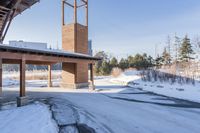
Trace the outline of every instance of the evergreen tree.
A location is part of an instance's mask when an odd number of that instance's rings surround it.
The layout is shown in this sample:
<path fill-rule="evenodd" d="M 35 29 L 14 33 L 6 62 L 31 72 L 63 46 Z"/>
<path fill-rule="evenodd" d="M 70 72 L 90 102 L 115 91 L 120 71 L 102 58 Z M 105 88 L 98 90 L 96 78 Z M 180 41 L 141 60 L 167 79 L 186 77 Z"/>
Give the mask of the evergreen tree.
<path fill-rule="evenodd" d="M 128 60 L 127 60 L 123 58 L 122 58 L 119 63 L 119 67 L 123 70 L 127 69 L 129 66 Z"/>
<path fill-rule="evenodd" d="M 102 58 L 102 60 L 98 61 L 95 65 L 95 66 L 94 70 L 97 75 L 101 75 L 102 71 L 103 60 L 104 61 L 108 61 L 108 55 L 103 51 L 99 51 L 101 52 L 97 52 L 95 55 L 95 57 Z M 104 65 L 105 65 L 105 64 L 104 63 Z"/>
<path fill-rule="evenodd" d="M 158 68 L 159 67 L 162 65 L 163 59 L 162 57 L 158 56 L 155 60 L 155 64 Z"/>
<path fill-rule="evenodd" d="M 129 65 L 129 67 L 132 67 L 133 69 L 134 65 L 134 57 L 132 56 L 128 56 L 128 60 L 127 58 Z"/>
<path fill-rule="evenodd" d="M 150 67 L 154 66 L 154 62 L 155 62 L 153 58 L 154 57 L 148 56 L 148 65 L 149 63 L 148 67 Z"/>
<path fill-rule="evenodd" d="M 192 48 L 192 46 L 190 42 L 190 40 L 186 34 L 185 38 L 184 38 L 180 48 L 179 58 L 181 62 L 189 62 L 191 58 L 192 59 L 193 59 L 192 56 L 193 53 L 194 55 L 194 52 Z"/>
<path fill-rule="evenodd" d="M 100 74 L 103 75 L 109 75 L 111 71 L 111 68 L 109 62 L 108 62 L 104 60 L 102 63 L 102 65 L 100 69 Z"/>
<path fill-rule="evenodd" d="M 118 60 L 114 57 L 113 57 L 110 62 L 110 66 L 113 67 L 111 68 L 118 67 Z"/>
<path fill-rule="evenodd" d="M 168 51 L 167 52 L 167 48 L 164 48 L 164 50 L 162 54 L 162 64 L 167 65 L 169 65 L 171 62 L 171 57 Z"/>

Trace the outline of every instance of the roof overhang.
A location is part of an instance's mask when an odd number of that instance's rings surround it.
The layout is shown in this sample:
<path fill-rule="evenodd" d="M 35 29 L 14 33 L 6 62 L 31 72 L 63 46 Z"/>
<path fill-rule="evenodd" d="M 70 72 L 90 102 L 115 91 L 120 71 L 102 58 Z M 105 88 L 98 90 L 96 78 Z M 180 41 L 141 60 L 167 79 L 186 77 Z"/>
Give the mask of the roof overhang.
<path fill-rule="evenodd" d="M 75 59 L 86 60 L 98 61 L 102 59 L 100 58 L 94 57 L 89 55 L 78 53 L 69 52 L 60 50 L 56 50 L 44 49 L 45 50 L 33 49 L 28 48 L 16 47 L 8 46 L 0 44 L 0 56 L 1 54 L 1 53 L 5 52 L 14 53 L 30 55 L 46 56 L 51 57 L 59 57 Z M 50 61 L 50 58 L 49 59 Z"/>
<path fill-rule="evenodd" d="M 4 1 L 0 1 L 0 41 L 1 43 L 4 39 L 11 22 L 13 18 L 20 14 L 24 11 L 29 8 L 36 3 L 40 1 L 38 0 L 2 0 Z"/>

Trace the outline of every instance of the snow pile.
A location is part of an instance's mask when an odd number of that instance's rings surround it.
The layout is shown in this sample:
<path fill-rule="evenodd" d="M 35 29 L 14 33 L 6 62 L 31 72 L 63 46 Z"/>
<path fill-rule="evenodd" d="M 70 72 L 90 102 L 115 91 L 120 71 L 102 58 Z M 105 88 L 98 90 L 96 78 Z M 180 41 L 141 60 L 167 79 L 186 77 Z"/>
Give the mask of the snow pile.
<path fill-rule="evenodd" d="M 189 84 L 184 84 L 182 85 L 177 83 L 173 84 L 172 84 L 165 82 L 158 82 L 160 81 L 154 82 L 146 82 L 142 80 L 140 75 L 138 74 L 141 72 L 133 70 L 135 71 L 133 71 L 129 70 L 120 75 L 118 78 L 112 78 L 110 81 L 114 83 L 119 83 L 124 85 L 128 85 L 129 87 L 138 88 L 139 88 L 146 91 L 153 92 L 157 94 L 165 95 L 171 97 L 183 99 L 198 102 L 200 102 L 200 83 L 198 82 L 197 81 L 195 85 Z"/>
<path fill-rule="evenodd" d="M 3 133 L 46 133 L 57 133 L 58 131 L 56 123 L 55 123 L 51 117 L 51 113 L 46 105 L 40 103 L 36 103 L 34 104 L 18 108 L 14 108 L 1 111 L 0 112 L 0 132 Z"/>
<path fill-rule="evenodd" d="M 19 85 L 19 81 L 18 80 L 14 80 L 10 78 L 4 78 L 3 81 L 3 86 L 8 86 Z"/>
<path fill-rule="evenodd" d="M 131 70 L 127 71 L 126 71 L 119 76 L 120 77 L 115 78 L 111 78 L 110 82 L 111 81 L 113 83 L 120 83 L 122 85 L 126 85 L 130 82 L 141 79 L 141 77 L 139 75 L 139 71 Z"/>

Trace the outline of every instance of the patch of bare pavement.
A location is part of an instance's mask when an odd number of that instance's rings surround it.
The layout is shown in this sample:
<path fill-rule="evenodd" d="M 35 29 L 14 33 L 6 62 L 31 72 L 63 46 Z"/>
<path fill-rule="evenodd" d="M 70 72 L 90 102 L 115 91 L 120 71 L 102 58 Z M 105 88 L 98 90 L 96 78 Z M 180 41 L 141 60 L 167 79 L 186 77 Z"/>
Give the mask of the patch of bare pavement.
<path fill-rule="evenodd" d="M 52 111 L 52 116 L 53 118 L 56 122 L 59 128 L 59 133 L 96 133 L 96 131 L 100 129 L 102 131 L 106 133 L 112 131 L 106 131 L 106 127 L 99 127 L 95 119 L 90 113 L 80 109 L 80 108 L 75 106 L 71 103 L 65 99 L 57 98 L 50 98 L 46 99 L 36 99 L 32 101 L 39 101 L 49 106 L 51 113 Z M 89 126 L 85 123 L 83 123 L 81 119 L 86 119 L 87 123 L 93 123 L 95 128 L 95 129 Z"/>
<path fill-rule="evenodd" d="M 55 98 L 48 98 L 45 103 L 49 105 L 50 107 L 51 112 L 52 110 L 52 115 L 54 119 L 57 123 L 59 127 L 59 133 L 95 133 L 95 130 L 87 125 L 83 123 L 80 122 L 80 113 L 74 105 L 70 104 L 67 100 Z"/>

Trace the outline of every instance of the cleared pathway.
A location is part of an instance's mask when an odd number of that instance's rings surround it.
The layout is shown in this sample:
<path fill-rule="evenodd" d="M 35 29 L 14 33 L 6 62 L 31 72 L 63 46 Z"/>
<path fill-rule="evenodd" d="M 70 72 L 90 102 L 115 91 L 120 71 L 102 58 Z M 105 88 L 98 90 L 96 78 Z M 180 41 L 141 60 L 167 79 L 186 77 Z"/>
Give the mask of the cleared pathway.
<path fill-rule="evenodd" d="M 70 91 L 57 88 L 47 89 L 48 88 L 30 89 L 28 94 L 30 97 L 37 98 L 47 98 L 58 99 L 60 100 L 55 100 L 57 105 L 65 105 L 72 108 L 75 112 L 76 118 L 81 123 L 85 124 L 99 132 L 127 133 L 180 133 L 199 133 L 200 129 L 199 123 L 200 119 L 200 104 L 158 95 L 137 89 L 122 86 L 113 84 L 108 81 L 110 80 L 106 78 L 96 79 L 97 91 L 95 92 L 90 92 L 86 90 Z M 12 94 L 14 97 L 14 93 L 12 90 L 8 95 Z M 66 116 L 62 119 L 68 119 Z"/>

